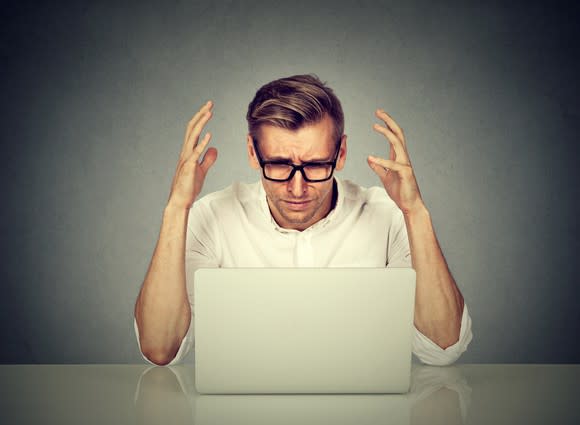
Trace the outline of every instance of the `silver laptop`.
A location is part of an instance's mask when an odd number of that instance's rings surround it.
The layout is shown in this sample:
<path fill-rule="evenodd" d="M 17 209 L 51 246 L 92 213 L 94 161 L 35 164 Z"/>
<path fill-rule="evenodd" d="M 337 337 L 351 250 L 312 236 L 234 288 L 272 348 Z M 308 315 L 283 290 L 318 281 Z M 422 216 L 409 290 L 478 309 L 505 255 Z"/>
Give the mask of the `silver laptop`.
<path fill-rule="evenodd" d="M 416 275 L 411 268 L 220 268 L 216 269 L 198 269 L 194 276 L 195 385 L 198 392 L 204 394 L 300 393 L 401 393 L 409 391 Z"/>

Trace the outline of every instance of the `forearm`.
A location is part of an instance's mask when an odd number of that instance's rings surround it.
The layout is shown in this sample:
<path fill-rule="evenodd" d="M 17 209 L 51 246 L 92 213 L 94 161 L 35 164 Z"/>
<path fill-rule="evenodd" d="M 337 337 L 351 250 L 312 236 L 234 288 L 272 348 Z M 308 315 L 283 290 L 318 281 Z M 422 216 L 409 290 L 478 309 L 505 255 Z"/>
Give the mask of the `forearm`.
<path fill-rule="evenodd" d="M 180 343 L 187 332 L 191 318 L 191 311 L 187 293 L 185 275 L 185 243 L 188 214 L 189 210 L 167 207 L 164 211 L 159 238 L 135 306 L 135 316 L 139 330 L 141 350 L 152 361 L 159 364 L 166 363 L 172 359 L 179 348 Z"/>
<path fill-rule="evenodd" d="M 458 341 L 459 337 L 463 307 L 463 298 L 451 274 L 436 237 L 428 210 L 424 206 L 413 213 L 405 214 L 405 221 L 407 229 L 411 253 L 413 267 L 416 271 L 417 279 L 415 309 L 415 325 L 419 331 L 441 347 L 446 348 Z"/>

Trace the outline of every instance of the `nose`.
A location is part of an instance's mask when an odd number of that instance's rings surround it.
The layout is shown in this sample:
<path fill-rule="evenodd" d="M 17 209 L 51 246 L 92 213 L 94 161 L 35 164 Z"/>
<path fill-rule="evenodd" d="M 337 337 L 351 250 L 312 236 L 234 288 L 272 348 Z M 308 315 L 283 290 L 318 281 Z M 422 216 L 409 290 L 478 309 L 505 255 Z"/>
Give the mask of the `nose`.
<path fill-rule="evenodd" d="M 292 179 L 288 181 L 287 186 L 288 184 L 288 190 L 293 196 L 297 198 L 302 197 L 305 192 L 306 194 L 307 188 L 307 183 L 304 179 L 302 172 L 297 170 Z"/>

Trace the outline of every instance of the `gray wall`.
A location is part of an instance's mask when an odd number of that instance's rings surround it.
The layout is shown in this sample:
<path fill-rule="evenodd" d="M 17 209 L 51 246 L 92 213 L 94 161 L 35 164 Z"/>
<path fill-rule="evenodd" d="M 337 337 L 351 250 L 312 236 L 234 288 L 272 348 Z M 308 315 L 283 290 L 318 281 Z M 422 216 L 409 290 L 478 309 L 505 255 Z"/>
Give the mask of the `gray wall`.
<path fill-rule="evenodd" d="M 246 165 L 244 145 L 246 107 L 258 87 L 274 78 L 313 71 L 334 88 L 345 110 L 350 155 L 341 176 L 367 186 L 381 184 L 365 163 L 366 154 L 386 155 L 387 142 L 372 130 L 374 108 L 385 107 L 405 129 L 411 156 L 424 199 L 430 209 L 442 248 L 471 311 L 475 337 L 462 362 L 579 362 L 580 353 L 577 335 L 580 316 L 576 305 L 580 292 L 574 266 L 578 263 L 578 132 L 580 128 L 576 11 L 560 7 L 504 6 L 478 2 L 476 6 L 443 6 L 436 3 L 358 1 L 350 6 L 299 0 L 276 5 L 272 2 L 164 2 L 142 2 L 129 6 L 78 3 L 5 5 L 2 27 L 1 106 L 2 239 L 0 322 L 0 363 L 114 363 L 141 362 L 132 330 L 132 309 L 158 235 L 160 221 L 188 119 L 207 98 L 215 101 L 215 115 L 209 127 L 220 156 L 206 183 L 204 193 L 223 188 L 236 179 L 253 182 L 258 176 Z"/>

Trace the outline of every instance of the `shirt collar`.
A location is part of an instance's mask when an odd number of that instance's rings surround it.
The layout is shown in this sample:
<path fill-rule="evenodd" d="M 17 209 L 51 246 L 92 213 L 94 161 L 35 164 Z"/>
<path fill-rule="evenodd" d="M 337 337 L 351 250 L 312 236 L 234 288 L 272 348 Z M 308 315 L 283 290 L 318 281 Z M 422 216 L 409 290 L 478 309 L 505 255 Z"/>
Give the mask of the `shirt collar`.
<path fill-rule="evenodd" d="M 262 181 L 258 182 L 258 186 L 260 209 L 264 216 L 276 231 L 286 234 L 291 233 L 296 233 L 311 232 L 325 227 L 337 218 L 343 209 L 344 201 L 344 188 L 341 180 L 336 177 L 333 177 L 337 192 L 337 199 L 334 208 L 329 212 L 327 216 L 323 218 L 302 232 L 292 229 L 286 229 L 281 227 L 277 224 L 270 211 Z"/>

